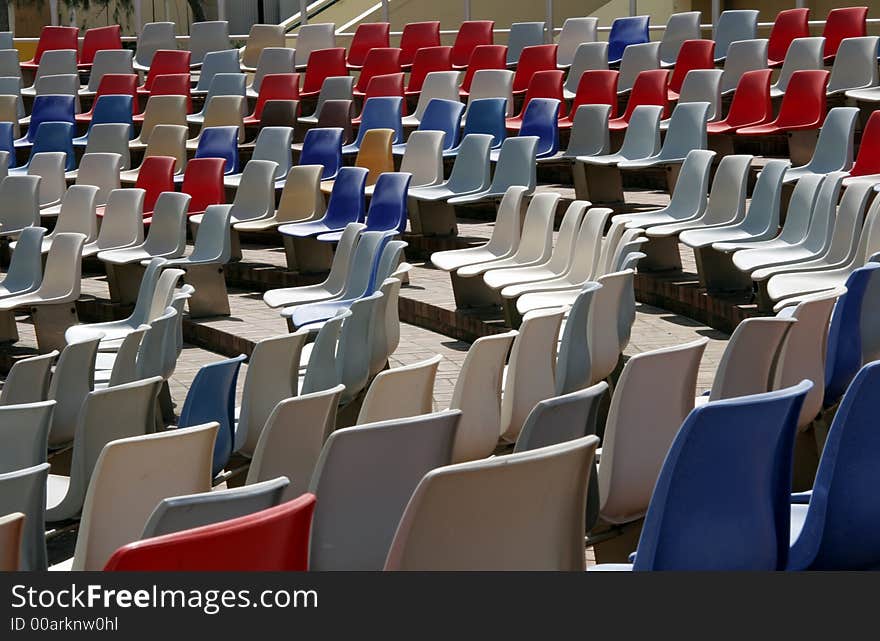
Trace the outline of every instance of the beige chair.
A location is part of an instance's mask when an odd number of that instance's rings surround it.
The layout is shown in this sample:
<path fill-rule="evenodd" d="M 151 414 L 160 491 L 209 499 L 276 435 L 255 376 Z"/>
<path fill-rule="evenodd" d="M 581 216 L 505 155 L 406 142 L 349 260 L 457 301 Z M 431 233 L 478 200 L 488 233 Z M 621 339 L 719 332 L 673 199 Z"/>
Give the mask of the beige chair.
<path fill-rule="evenodd" d="M 299 165 L 291 168 L 287 176 L 280 198 L 278 206 L 273 216 L 262 220 L 242 222 L 234 225 L 234 230 L 249 232 L 270 230 L 288 222 L 302 222 L 319 219 L 323 214 L 325 209 L 325 202 L 320 188 L 323 165 Z"/>
<path fill-rule="evenodd" d="M 20 551 L 25 518 L 25 514 L 16 512 L 0 517 L 0 572 L 17 572 L 20 568 Z"/>
<path fill-rule="evenodd" d="M 17 95 L 0 95 L 0 122 L 13 122 L 13 134 L 16 139 L 22 136 L 18 117 L 18 106 L 20 99 Z"/>
<path fill-rule="evenodd" d="M 453 392 L 450 409 L 458 409 L 462 413 L 454 444 L 452 461 L 456 463 L 489 457 L 496 447 L 500 436 L 502 382 L 506 361 L 517 332 L 511 331 L 506 333 L 478 338 L 470 347 L 460 370 Z"/>
<path fill-rule="evenodd" d="M 207 127 L 230 126 L 237 126 L 239 132 L 238 139 L 239 145 L 245 141 L 245 130 L 243 121 L 244 111 L 246 107 L 246 98 L 238 95 L 219 95 L 211 98 L 205 109 L 204 120 L 200 132 L 195 138 L 187 140 L 186 145 L 187 150 L 197 150 L 202 133 Z"/>
<path fill-rule="evenodd" d="M 436 355 L 424 361 L 384 371 L 377 375 L 368 388 L 357 419 L 357 424 L 373 423 L 431 413 L 435 378 L 442 356 Z"/>
<path fill-rule="evenodd" d="M 211 489 L 211 461 L 218 423 L 211 423 L 167 432 L 119 439 L 107 443 L 98 456 L 86 495 L 71 570 L 101 570 L 116 548 L 139 539 L 148 519 L 160 501 L 167 497 L 206 492 Z"/>
<path fill-rule="evenodd" d="M 186 148 L 186 143 L 188 131 L 187 127 L 182 125 L 160 124 L 154 128 L 144 152 L 144 158 L 152 156 L 169 156 L 176 159 L 175 168 L 175 173 L 179 174 L 183 172 L 187 161 Z M 120 177 L 121 184 L 130 186 L 136 183 L 141 167 L 121 172 Z"/>
<path fill-rule="evenodd" d="M 537 402 L 555 396 L 555 352 L 561 324 L 565 310 L 560 308 L 532 312 L 526 315 L 514 341 L 504 382 L 501 403 L 500 438 L 507 442 L 514 443 L 528 415 Z"/>
<path fill-rule="evenodd" d="M 515 570 L 524 571 L 583 571 L 585 567 L 584 542 L 585 504 L 593 459 L 599 438 L 591 435 L 565 443 L 525 452 L 439 468 L 428 472 L 416 489 L 405 510 L 391 545 L 384 569 L 432 571 L 452 570 L 483 571 Z"/>
<path fill-rule="evenodd" d="M 242 401 L 236 421 L 233 452 L 243 450 L 246 454 L 254 451 L 264 425 L 278 403 L 297 395 L 299 363 L 303 347 L 308 336 L 308 331 L 299 331 L 295 333 L 267 338 L 257 342 L 249 358 L 242 393 Z"/>
<path fill-rule="evenodd" d="M 282 476 L 288 477 L 290 483 L 284 492 L 284 500 L 290 500 L 306 492 L 325 441 L 333 430 L 336 417 L 336 409 L 344 386 L 338 385 L 329 389 L 286 399 L 277 404 L 265 424 L 253 453 L 246 481 L 248 485 Z"/>
<path fill-rule="evenodd" d="M 139 135 L 136 139 L 132 140 L 129 145 L 130 149 L 143 149 L 147 147 L 154 129 L 160 125 L 174 125 L 187 126 L 186 116 L 187 112 L 186 97 L 181 95 L 158 95 L 150 96 L 147 102 Z"/>
<path fill-rule="evenodd" d="M 47 491 L 47 521 L 60 521 L 77 517 L 82 509 L 91 476 L 104 446 L 112 440 L 142 435 L 152 430 L 154 423 L 154 407 L 162 381 L 161 377 L 154 377 L 137 382 L 90 392 L 80 410 L 73 442 L 72 459 L 69 476 L 50 474 Z M 155 507 L 156 500 L 151 507 Z"/>
<path fill-rule="evenodd" d="M 698 369 L 708 339 L 702 338 L 683 345 L 640 353 L 630 358 L 623 369 L 609 407 L 598 474 L 600 500 L 599 513 L 602 520 L 612 524 L 623 524 L 638 520 L 646 513 L 657 477 L 670 446 L 683 421 L 693 407 Z"/>
<path fill-rule="evenodd" d="M 266 47 L 286 47 L 284 29 L 281 25 L 267 24 L 252 24 L 247 39 L 241 53 L 241 67 L 243 71 L 255 71 L 257 67 L 261 53 Z"/>
<path fill-rule="evenodd" d="M 49 447 L 55 449 L 68 445 L 73 441 L 80 409 L 94 386 L 94 371 L 97 353 L 102 335 L 98 335 L 85 340 L 75 340 L 67 344 L 61 352 L 49 385 L 47 398 L 56 402 L 49 438 Z"/>
<path fill-rule="evenodd" d="M 383 566 L 397 526 L 414 489 L 425 474 L 438 467 L 449 464 L 455 432 L 461 412 L 449 411 L 422 416 L 336 430 L 330 435 L 322 451 L 310 485 L 310 491 L 318 497 L 312 524 L 309 569 L 314 571 L 337 570 L 380 570 Z"/>

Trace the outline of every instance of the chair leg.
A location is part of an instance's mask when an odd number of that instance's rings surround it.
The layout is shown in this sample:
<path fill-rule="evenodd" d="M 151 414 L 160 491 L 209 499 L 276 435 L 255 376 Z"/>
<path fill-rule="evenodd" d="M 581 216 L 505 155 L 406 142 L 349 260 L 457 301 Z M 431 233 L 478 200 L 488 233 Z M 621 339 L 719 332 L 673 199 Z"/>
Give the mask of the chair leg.
<path fill-rule="evenodd" d="M 678 242 L 678 237 L 674 236 L 651 238 L 642 247 L 642 251 L 647 255 L 639 262 L 639 270 L 648 272 L 653 271 L 682 270 L 682 266 Z"/>
<path fill-rule="evenodd" d="M 457 308 L 488 307 L 502 305 L 500 294 L 497 290 L 488 287 L 483 280 L 482 276 L 468 277 L 461 277 L 452 271 L 451 278 L 455 300 Z"/>
<path fill-rule="evenodd" d="M 332 243 L 318 241 L 313 238 L 293 238 L 293 247 L 296 259 L 297 268 L 300 273 L 323 273 L 329 271 L 333 258 Z"/>
<path fill-rule="evenodd" d="M 210 264 L 206 265 L 191 265 L 186 267 L 185 281 L 196 289 L 188 302 L 190 317 L 195 318 L 218 316 L 230 316 L 230 310 L 225 278 L 225 266 L 217 264 Z"/>
<path fill-rule="evenodd" d="M 516 305 L 518 298 L 502 298 L 502 303 L 504 314 L 506 324 L 510 327 L 516 329 L 522 324 L 522 317 L 518 311 Z"/>
<path fill-rule="evenodd" d="M 19 334 L 17 328 L 14 311 L 11 310 L 0 312 L 0 343 L 16 343 L 19 339 Z"/>
<path fill-rule="evenodd" d="M 576 199 L 587 200 L 589 192 L 586 176 L 586 167 L 585 163 L 574 161 L 571 167 L 574 188 L 575 192 Z"/>
<path fill-rule="evenodd" d="M 588 199 L 593 203 L 611 204 L 624 202 L 624 198 L 621 173 L 617 166 L 605 166 L 584 164 L 585 175 L 587 188 L 585 195 L 575 194 L 580 198 Z"/>
<path fill-rule="evenodd" d="M 78 323 L 78 319 L 75 302 L 61 304 L 33 306 L 30 310 L 35 329 L 38 349 L 42 354 L 56 349 L 60 351 L 65 347 L 66 343 L 64 336 L 65 330 Z"/>
<path fill-rule="evenodd" d="M 111 300 L 125 305 L 132 304 L 136 302 L 145 268 L 138 263 L 115 265 L 107 263 L 106 269 Z"/>
<path fill-rule="evenodd" d="M 794 131 L 788 133 L 788 141 L 789 155 L 793 167 L 807 164 L 811 159 L 815 149 L 818 137 L 818 129 L 814 130 Z"/>
<path fill-rule="evenodd" d="M 681 165 L 677 163 L 668 165 L 665 168 L 665 173 L 668 193 L 671 195 L 674 191 L 679 176 Z"/>
<path fill-rule="evenodd" d="M 720 252 L 710 247 L 701 247 L 694 250 L 701 286 L 712 292 L 724 292 L 751 291 L 752 283 L 749 275 L 737 269 L 732 260 L 733 253 Z"/>
<path fill-rule="evenodd" d="M 298 265 L 294 245 L 294 238 L 283 234 L 282 239 L 287 265 L 287 269 L 291 271 L 298 271 Z"/>
<path fill-rule="evenodd" d="M 242 260 L 243 256 L 242 252 L 239 232 L 234 228 L 230 229 L 231 239 L 231 248 L 230 261 L 237 262 Z"/>
<path fill-rule="evenodd" d="M 170 393 L 170 389 L 167 381 L 163 381 L 157 400 L 158 404 L 158 418 L 166 424 L 173 424 L 176 420 L 173 401 Z"/>
<path fill-rule="evenodd" d="M 418 209 L 418 216 L 421 233 L 426 236 L 458 236 L 457 220 L 454 206 L 444 201 L 435 201 L 433 202 L 419 202 Z"/>

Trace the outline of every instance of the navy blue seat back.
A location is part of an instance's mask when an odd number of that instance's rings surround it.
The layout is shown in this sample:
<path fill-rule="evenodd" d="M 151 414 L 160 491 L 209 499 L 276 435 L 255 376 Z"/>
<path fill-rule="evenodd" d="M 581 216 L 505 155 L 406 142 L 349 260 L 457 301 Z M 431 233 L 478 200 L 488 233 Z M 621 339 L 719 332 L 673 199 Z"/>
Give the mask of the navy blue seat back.
<path fill-rule="evenodd" d="M 846 283 L 847 292 L 838 299 L 831 317 L 826 351 L 824 408 L 833 407 L 843 395 L 847 387 L 862 365 L 861 324 L 862 310 L 869 283 L 876 277 L 875 270 L 880 269 L 880 263 L 869 263 L 852 272 Z"/>
<path fill-rule="evenodd" d="M 407 200 L 408 190 L 412 175 L 404 172 L 385 172 L 380 175 L 375 185 L 366 220 L 367 227 L 365 231 L 383 231 L 401 233 L 405 230 L 407 219 Z"/>
<path fill-rule="evenodd" d="M 0 122 L 0 151 L 5 151 L 9 152 L 8 161 L 8 168 L 14 168 L 16 165 L 16 155 L 14 147 L 14 124 L 11 122 L 5 121 L 7 122 Z"/>
<path fill-rule="evenodd" d="M 428 104 L 418 127 L 419 130 L 426 130 L 443 131 L 445 135 L 443 149 L 448 150 L 458 145 L 459 135 L 461 128 L 461 119 L 465 106 L 462 102 L 442 99 L 431 99 Z"/>
<path fill-rule="evenodd" d="M 73 144 L 74 124 L 67 122 L 50 121 L 41 123 L 37 130 L 28 163 L 37 153 L 50 152 L 62 152 L 66 153 L 65 171 L 71 171 L 76 168 L 76 164 Z"/>
<path fill-rule="evenodd" d="M 551 156 L 557 153 L 559 149 L 558 114 L 560 103 L 559 99 L 543 98 L 534 98 L 529 101 L 524 114 L 520 132 L 520 136 L 537 136 L 539 139 L 536 150 L 536 157 L 539 158 Z"/>
<path fill-rule="evenodd" d="M 689 415 L 671 445 L 657 482 L 645 520 L 634 565 L 634 570 L 776 570 L 785 568 L 788 550 L 793 443 L 799 414 L 805 396 L 812 385 L 808 380 L 796 386 L 773 392 L 712 402 L 694 409 Z"/>
<path fill-rule="evenodd" d="M 40 124 L 47 121 L 68 122 L 73 125 L 75 121 L 75 97 L 71 95 L 60 95 L 50 94 L 35 97 L 32 110 L 30 124 L 25 138 L 28 142 L 33 143 Z"/>
<path fill-rule="evenodd" d="M 215 421 L 220 425 L 216 438 L 213 456 L 212 474 L 216 475 L 222 470 L 231 456 L 234 433 L 234 419 L 236 386 L 239 369 L 246 356 L 242 355 L 234 358 L 204 365 L 197 373 L 187 394 L 178 423 L 178 427 L 189 427 Z"/>
<path fill-rule="evenodd" d="M 392 143 L 403 143 L 402 115 L 402 104 L 403 98 L 398 96 L 369 97 L 364 104 L 361 116 L 361 120 L 354 146 L 359 147 L 366 132 L 371 129 L 392 129 L 395 133 Z"/>
<path fill-rule="evenodd" d="M 342 164 L 343 128 L 314 128 L 307 131 L 305 135 L 299 161 L 299 165 L 323 165 L 322 180 L 333 179 L 339 171 Z"/>
<path fill-rule="evenodd" d="M 130 95 L 116 94 L 107 94 L 99 97 L 94 108 L 92 118 L 89 123 L 88 131 L 96 124 L 116 124 L 120 123 L 129 125 L 130 138 L 134 138 L 134 132 L 132 111 L 133 97 Z"/>
<path fill-rule="evenodd" d="M 364 192 L 369 171 L 365 168 L 359 167 L 342 167 L 339 171 L 329 198 L 328 206 L 322 221 L 331 229 L 342 229 L 348 224 L 354 222 L 363 223 L 365 218 L 365 199 Z"/>
<path fill-rule="evenodd" d="M 235 126 L 217 126 L 203 129 L 194 158 L 207 158 L 212 157 L 224 159 L 226 163 L 224 173 L 228 174 L 239 173 L 239 155 L 238 140 L 239 128 Z"/>
<path fill-rule="evenodd" d="M 622 58 L 624 50 L 628 45 L 650 42 L 649 29 L 649 16 L 643 14 L 642 16 L 618 17 L 612 23 L 608 41 L 608 62 L 617 62 Z"/>
<path fill-rule="evenodd" d="M 877 498 L 877 489 L 880 485 L 880 430 L 877 425 L 880 414 L 880 360 L 862 367 L 849 386 L 828 432 L 802 529 L 789 554 L 789 569 L 841 570 L 876 569 L 880 566 L 880 502 Z"/>
<path fill-rule="evenodd" d="M 462 137 L 472 133 L 488 134 L 493 136 L 492 148 L 499 147 L 506 137 L 506 118 L 507 100 L 503 98 L 481 98 L 471 102 L 468 110 Z"/>

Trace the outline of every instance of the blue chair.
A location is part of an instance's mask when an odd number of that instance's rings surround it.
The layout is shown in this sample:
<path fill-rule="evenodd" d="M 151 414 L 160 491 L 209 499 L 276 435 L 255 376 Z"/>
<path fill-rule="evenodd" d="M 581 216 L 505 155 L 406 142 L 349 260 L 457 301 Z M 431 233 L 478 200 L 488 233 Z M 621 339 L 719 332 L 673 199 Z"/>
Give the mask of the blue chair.
<path fill-rule="evenodd" d="M 365 168 L 357 167 L 342 167 L 335 179 L 324 216 L 320 220 L 298 223 L 291 223 L 279 226 L 279 232 L 288 236 L 303 238 L 329 232 L 342 232 L 349 223 L 356 222 L 363 223 L 365 216 L 365 201 L 364 192 L 369 171 Z M 377 198 L 374 191 L 373 199 Z M 385 174 L 381 174 L 380 181 Z"/>
<path fill-rule="evenodd" d="M 428 130 L 444 132 L 443 150 L 448 151 L 458 146 L 461 127 L 461 120 L 465 105 L 459 101 L 440 99 L 435 99 L 430 100 L 417 129 L 424 131 Z M 392 146 L 392 153 L 396 155 L 404 154 L 406 146 L 399 143 Z"/>
<path fill-rule="evenodd" d="M 241 363 L 247 358 L 244 354 L 234 358 L 205 365 L 198 371 L 187 394 L 178 423 L 178 427 L 189 427 L 215 421 L 220 425 L 217 435 L 213 455 L 212 474 L 217 475 L 227 463 L 232 453 L 236 384 Z"/>
<path fill-rule="evenodd" d="M 409 185 L 413 174 L 401 172 L 385 172 L 380 175 L 375 185 L 366 218 L 366 226 L 365 232 L 374 231 L 400 234 L 405 231 L 407 220 L 407 201 Z M 319 236 L 319 240 L 327 240 L 338 241 L 342 231 L 336 233 Z"/>
<path fill-rule="evenodd" d="M 72 126 L 75 122 L 75 96 L 69 95 L 57 95 L 52 94 L 38 96 L 34 99 L 30 122 L 26 135 L 15 141 L 15 147 L 27 147 L 33 144 L 38 130 L 41 123 L 50 121 L 57 122 L 69 122 Z"/>
<path fill-rule="evenodd" d="M 630 44 L 646 43 L 650 41 L 649 30 L 649 23 L 650 17 L 646 15 L 627 17 L 618 17 L 612 23 L 608 40 L 608 63 L 618 63 L 622 58 L 624 50 Z"/>
<path fill-rule="evenodd" d="M 826 352 L 825 377 L 825 391 L 823 406 L 827 408 L 834 406 L 841 398 L 852 380 L 862 365 L 861 327 L 862 311 L 869 286 L 880 264 L 876 263 L 869 263 L 851 273 L 846 283 L 847 292 L 838 299 L 830 320 Z"/>
<path fill-rule="evenodd" d="M 217 127 L 208 127 L 203 130 L 195 153 L 194 158 L 205 158 L 210 157 L 223 158 L 226 163 L 224 173 L 226 175 L 234 174 L 239 172 L 239 151 L 238 142 L 239 128 L 235 126 L 219 126 Z"/>
<path fill-rule="evenodd" d="M 65 171 L 72 171 L 77 168 L 73 144 L 74 125 L 70 122 L 42 122 L 37 129 L 35 139 L 27 163 L 15 169 L 17 173 L 26 174 L 31 160 L 36 154 L 46 152 L 62 152 L 66 153 Z"/>
<path fill-rule="evenodd" d="M 16 165 L 16 154 L 14 146 L 14 123 L 6 121 L 8 122 L 0 122 L 0 151 L 5 151 L 9 152 L 8 159 L 8 168 L 14 168 Z"/>
<path fill-rule="evenodd" d="M 307 131 L 305 135 L 299 161 L 300 165 L 323 165 L 322 180 L 332 180 L 336 177 L 342 165 L 342 152 L 343 128 L 314 128 Z"/>
<path fill-rule="evenodd" d="M 519 136 L 535 136 L 539 138 L 536 149 L 536 158 L 550 157 L 556 154 L 559 148 L 558 116 L 560 104 L 559 99 L 539 98 L 533 98 L 528 104 L 525 111 Z M 497 151 L 492 154 L 497 157 Z"/>
<path fill-rule="evenodd" d="M 129 124 L 130 139 L 135 139 L 132 113 L 133 97 L 129 95 L 115 94 L 106 94 L 98 97 L 86 134 L 73 139 L 73 146 L 86 146 L 92 127 L 96 124 Z"/>
<path fill-rule="evenodd" d="M 392 143 L 401 143 L 403 139 L 402 116 L 402 104 L 403 98 L 398 96 L 391 97 L 378 97 L 368 98 L 365 103 L 361 115 L 361 120 L 355 141 L 342 147 L 342 155 L 355 154 L 359 151 L 364 134 L 371 129 L 383 128 L 392 129 L 395 133 Z"/>
<path fill-rule="evenodd" d="M 696 408 L 690 413 L 673 441 L 655 486 L 640 538 L 632 569 L 661 571 L 706 570 L 777 570 L 785 568 L 788 552 L 792 454 L 797 421 L 803 401 L 813 383 L 803 380 L 799 385 L 778 391 L 712 402 Z M 630 569 L 622 565 L 597 566 L 601 569 Z"/>
<path fill-rule="evenodd" d="M 880 503 L 877 499 L 877 488 L 880 483 L 880 432 L 877 428 L 877 418 L 880 406 L 880 360 L 862 367 L 849 386 L 828 432 L 812 491 L 791 495 L 791 544 L 787 570 L 867 570 L 880 568 L 880 540 L 877 536 L 880 526 Z"/>
<path fill-rule="evenodd" d="M 506 98 L 484 98 L 472 101 L 469 106 L 462 134 L 462 139 L 469 134 L 475 133 L 493 135 L 491 149 L 499 149 L 507 135 L 506 124 L 506 108 L 507 102 Z M 446 157 L 458 155 L 460 144 L 442 154 Z"/>

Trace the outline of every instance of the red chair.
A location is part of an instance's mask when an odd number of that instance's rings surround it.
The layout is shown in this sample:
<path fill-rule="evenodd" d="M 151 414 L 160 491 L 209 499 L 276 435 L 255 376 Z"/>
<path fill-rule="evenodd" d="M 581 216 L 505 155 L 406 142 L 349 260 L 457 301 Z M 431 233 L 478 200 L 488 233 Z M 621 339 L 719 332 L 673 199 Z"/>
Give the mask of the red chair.
<path fill-rule="evenodd" d="M 192 113 L 191 87 L 191 78 L 189 72 L 185 73 L 159 75 L 155 77 L 150 94 L 151 96 L 172 95 L 182 95 L 187 97 L 187 114 Z M 134 115 L 134 122 L 143 122 L 144 117 L 144 113 Z"/>
<path fill-rule="evenodd" d="M 401 68 L 399 63 L 400 49 L 396 48 L 385 47 L 372 49 L 368 54 L 361 69 L 360 74 L 354 86 L 353 91 L 354 95 L 359 96 L 363 96 L 370 81 L 374 76 L 392 74 L 401 72 Z"/>
<path fill-rule="evenodd" d="M 667 91 L 669 100 L 677 100 L 686 75 L 689 71 L 697 69 L 715 69 L 714 56 L 715 41 L 711 40 L 687 40 L 682 43 L 669 83 Z"/>
<path fill-rule="evenodd" d="M 380 22 L 382 23 L 361 23 L 356 30 L 349 47 L 346 63 L 348 69 L 358 69 L 363 66 L 370 51 L 376 48 L 390 48 L 390 23 Z"/>
<path fill-rule="evenodd" d="M 265 104 L 268 100 L 299 100 L 299 73 L 284 73 L 280 74 L 269 74 L 263 78 L 253 114 L 246 117 L 244 121 L 246 125 L 259 123 Z"/>
<path fill-rule="evenodd" d="M 827 15 L 822 35 L 825 37 L 824 57 L 825 61 L 831 61 L 835 57 L 841 41 L 846 38 L 866 36 L 866 22 L 868 7 L 844 7 L 832 9 Z"/>
<path fill-rule="evenodd" d="M 781 66 L 791 43 L 795 38 L 810 37 L 809 22 L 810 8 L 796 8 L 778 12 L 769 36 L 768 47 L 768 63 L 771 68 Z"/>
<path fill-rule="evenodd" d="M 152 61 L 143 86 L 139 87 L 137 91 L 140 94 L 149 95 L 156 78 L 161 75 L 184 74 L 189 74 L 190 70 L 191 52 L 184 50 L 157 50 Z"/>
<path fill-rule="evenodd" d="M 378 97 L 387 97 L 387 96 L 404 98 L 404 72 L 376 76 L 372 78 L 363 97 L 361 104 L 364 104 L 369 98 Z M 402 115 L 406 115 L 407 109 L 405 98 L 402 102 Z M 356 125 L 362 121 L 360 115 L 352 119 L 352 123 Z"/>
<path fill-rule="evenodd" d="M 79 30 L 75 27 L 53 26 L 44 26 L 41 30 L 40 36 L 34 56 L 31 60 L 25 61 L 20 63 L 21 68 L 26 69 L 36 70 L 44 52 L 50 50 L 70 49 L 74 50 L 78 50 L 78 36 Z"/>
<path fill-rule="evenodd" d="M 226 204 L 224 184 L 224 176 L 226 161 L 222 158 L 207 157 L 193 159 L 188 162 L 185 170 L 181 187 L 181 192 L 191 195 L 187 216 L 191 216 L 204 213 L 209 205 Z"/>
<path fill-rule="evenodd" d="M 439 46 L 441 42 L 440 37 L 440 21 L 435 21 L 407 23 L 404 27 L 401 35 L 400 44 L 401 53 L 400 60 L 401 67 L 406 68 L 414 64 L 415 58 L 419 49 Z"/>
<path fill-rule="evenodd" d="M 734 92 L 727 116 L 722 120 L 707 123 L 707 134 L 730 134 L 740 128 L 765 124 L 772 119 L 773 115 L 772 101 L 770 95 L 770 89 L 772 70 L 768 69 L 761 69 L 745 72 L 741 77 Z"/>
<path fill-rule="evenodd" d="M 527 89 L 532 76 L 538 71 L 553 70 L 557 69 L 556 62 L 557 44 L 548 44 L 524 47 L 519 58 L 513 82 L 513 94 L 523 94 Z"/>
<path fill-rule="evenodd" d="M 91 122 L 95 106 L 102 95 L 130 95 L 133 99 L 132 103 L 133 115 L 136 111 L 137 105 L 137 91 L 138 78 L 136 74 L 105 74 L 101 79 L 91 109 L 86 113 L 76 115 L 75 120 L 79 123 L 87 123 Z"/>
<path fill-rule="evenodd" d="M 801 70 L 793 73 L 781 103 L 778 115 L 773 121 L 764 124 L 737 129 L 736 133 L 744 135 L 766 135 L 791 131 L 817 129 L 821 126 L 826 114 L 826 98 L 825 94 L 830 74 L 824 70 Z"/>
<path fill-rule="evenodd" d="M 309 536 L 316 499 L 313 494 L 304 494 L 297 498 L 277 506 L 230 520 L 128 544 L 117 550 L 103 568 L 107 571 L 304 571 L 308 569 Z"/>
<path fill-rule="evenodd" d="M 849 173 L 852 177 L 880 174 L 880 111 L 873 111 L 868 119 L 862 134 L 861 142 L 855 162 Z"/>
<path fill-rule="evenodd" d="M 176 158 L 169 156 L 146 156 L 140 167 L 135 187 L 145 189 L 144 210 L 144 217 L 153 212 L 157 198 L 162 192 L 175 191 L 173 178 L 175 170 Z"/>
<path fill-rule="evenodd" d="M 118 24 L 110 26 L 88 29 L 85 33 L 83 40 L 82 49 L 79 56 L 78 67 L 84 69 L 90 68 L 93 62 L 96 52 L 100 50 L 111 50 L 122 49 L 121 32 L 121 28 Z"/>
<path fill-rule="evenodd" d="M 609 131 L 622 131 L 626 129 L 633 111 L 638 105 L 658 105 L 664 108 L 663 118 L 668 117 L 669 107 L 667 89 L 668 71 L 660 69 L 642 71 L 638 75 L 634 83 L 623 115 L 619 117 L 609 120 Z"/>
<path fill-rule="evenodd" d="M 618 101 L 617 91 L 619 71 L 614 70 L 588 70 L 582 74 L 568 115 L 560 119 L 558 125 L 560 129 L 570 129 L 573 125 L 573 118 L 579 106 L 587 104 L 606 104 L 611 106 L 610 118 L 616 118 Z"/>
<path fill-rule="evenodd" d="M 438 71 L 452 71 L 451 58 L 451 47 L 447 46 L 423 47 L 417 51 L 411 69 L 409 80 L 404 94 L 417 96 L 421 91 L 427 73 Z"/>
<path fill-rule="evenodd" d="M 301 97 L 312 97 L 318 95 L 325 79 L 329 77 L 344 76 L 349 75 L 345 60 L 346 50 L 340 47 L 312 51 L 308 59 L 302 89 L 300 93 Z"/>
<path fill-rule="evenodd" d="M 505 125 L 508 130 L 517 131 L 521 128 L 523 116 L 530 101 L 535 98 L 551 98 L 560 100 L 559 118 L 563 118 L 565 111 L 565 103 L 563 97 L 563 88 L 565 72 L 561 70 L 555 69 L 536 72 L 533 76 L 526 92 L 521 110 L 517 115 L 507 118 Z"/>
<path fill-rule="evenodd" d="M 486 20 L 484 21 L 466 21 L 461 23 L 453 45 L 452 62 L 454 68 L 461 69 L 468 67 L 474 50 L 480 45 L 492 45 L 494 41 L 494 21 Z"/>
<path fill-rule="evenodd" d="M 478 70 L 489 69 L 506 69 L 507 45 L 478 45 L 473 50 L 462 81 L 459 93 L 464 97 L 468 96 L 474 75 Z"/>

